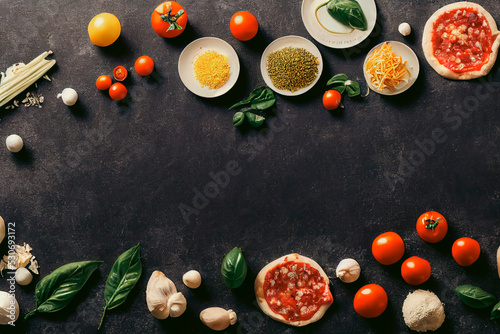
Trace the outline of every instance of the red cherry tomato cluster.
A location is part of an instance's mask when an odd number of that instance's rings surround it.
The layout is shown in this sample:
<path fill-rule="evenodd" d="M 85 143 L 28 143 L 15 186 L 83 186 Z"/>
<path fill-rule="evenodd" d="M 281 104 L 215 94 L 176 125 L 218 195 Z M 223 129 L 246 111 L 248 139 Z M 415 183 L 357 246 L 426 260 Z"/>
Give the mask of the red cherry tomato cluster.
<path fill-rule="evenodd" d="M 354 298 L 354 309 L 360 315 L 366 318 L 372 318 L 381 315 L 387 307 L 388 299 L 386 292 L 382 287 L 376 284 L 368 284 L 360 289 L 356 294 Z M 396 232 L 385 232 L 375 238 L 372 244 L 372 253 L 376 260 L 384 265 L 390 265 L 395 263 L 403 258 L 405 251 L 405 247 L 403 239 Z M 421 215 L 417 221 L 416 228 L 418 234 L 425 242 L 436 243 L 444 239 L 448 230 L 448 225 L 446 220 L 442 215 L 432 210 Z M 412 256 L 405 260 L 401 266 L 401 274 L 406 283 L 413 285 L 419 285 L 425 283 L 431 277 L 431 264 L 426 260 L 417 256 Z M 480 244 L 475 240 L 467 237 L 463 237 L 455 241 L 452 247 L 452 256 L 459 265 L 464 266 L 470 266 L 480 257 Z"/>
<path fill-rule="evenodd" d="M 127 95 L 128 91 L 125 85 L 120 82 L 112 83 L 111 77 L 107 75 L 102 75 L 97 78 L 96 87 L 100 90 L 109 90 L 109 96 L 114 100 L 119 101 L 124 99 Z M 135 70 L 139 75 L 144 76 L 150 75 L 154 69 L 154 63 L 150 56 L 140 56 L 136 61 L 134 65 Z M 115 80 L 119 81 L 123 81 L 127 78 L 128 73 L 127 69 L 123 66 L 117 66 L 113 71 L 113 76 Z"/>

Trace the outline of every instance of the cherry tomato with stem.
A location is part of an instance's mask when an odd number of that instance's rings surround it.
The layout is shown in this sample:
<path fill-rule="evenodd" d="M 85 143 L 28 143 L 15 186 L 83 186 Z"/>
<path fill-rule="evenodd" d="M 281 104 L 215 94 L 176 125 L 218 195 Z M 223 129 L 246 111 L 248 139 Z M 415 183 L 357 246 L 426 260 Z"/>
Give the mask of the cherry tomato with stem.
<path fill-rule="evenodd" d="M 124 81 L 126 78 L 128 74 L 128 73 L 127 69 L 123 66 L 118 66 L 114 68 L 113 73 L 113 77 L 118 81 Z"/>
<path fill-rule="evenodd" d="M 128 92 L 126 87 L 121 83 L 114 83 L 109 89 L 109 94 L 112 99 L 118 101 L 123 99 L 126 97 L 127 93 Z"/>
<path fill-rule="evenodd" d="M 341 95 L 339 91 L 333 89 L 325 92 L 323 96 L 323 103 L 324 107 L 328 110 L 334 110 L 338 108 L 340 106 L 341 102 Z"/>
<path fill-rule="evenodd" d="M 459 265 L 464 266 L 470 266 L 479 258 L 480 254 L 480 247 L 479 243 L 475 240 L 467 237 L 463 237 L 456 240 L 452 247 L 452 255 L 455 260 Z"/>
<path fill-rule="evenodd" d="M 139 75 L 144 76 L 150 75 L 153 72 L 154 68 L 154 62 L 151 57 L 145 55 L 140 57 L 136 60 L 136 61 L 134 66 L 135 70 Z"/>
<path fill-rule="evenodd" d="M 247 41 L 253 38 L 257 34 L 258 30 L 258 22 L 254 15 L 246 11 L 239 11 L 233 15 L 230 21 L 230 30 L 234 37 L 241 41 Z"/>
<path fill-rule="evenodd" d="M 388 265 L 393 264 L 400 260 L 403 256 L 405 251 L 405 247 L 404 243 L 402 239 L 397 233 L 393 232 L 386 232 L 376 237 L 372 244 L 372 251 L 373 255 L 377 261 L 384 265 Z"/>
<path fill-rule="evenodd" d="M 112 79 L 107 75 L 100 75 L 96 81 L 96 87 L 100 90 L 105 90 L 109 89 L 112 84 Z"/>
<path fill-rule="evenodd" d="M 172 38 L 177 36 L 184 32 L 187 25 L 188 19 L 187 13 L 182 6 L 178 3 L 174 1 L 166 1 L 157 6 L 153 12 L 151 18 L 151 23 L 154 30 L 159 36 L 167 38 Z"/>
<path fill-rule="evenodd" d="M 356 312 L 363 317 L 368 318 L 373 318 L 377 317 L 383 313 L 387 307 L 388 303 L 388 298 L 387 294 L 383 288 L 379 285 L 375 284 L 368 284 L 359 289 L 355 295 L 353 304 Z"/>
<path fill-rule="evenodd" d="M 413 285 L 417 285 L 421 284 L 425 282 L 430 278 L 431 272 L 431 267 L 430 263 L 426 260 L 417 256 L 412 256 L 404 261 L 401 267 L 401 274 L 403 278 L 408 284 Z"/>
<path fill-rule="evenodd" d="M 416 225 L 417 232 L 420 237 L 424 240 L 431 243 L 435 243 L 443 240 L 447 233 L 448 229 L 448 224 L 445 218 L 440 213 L 433 211 L 422 214 L 418 219 Z"/>

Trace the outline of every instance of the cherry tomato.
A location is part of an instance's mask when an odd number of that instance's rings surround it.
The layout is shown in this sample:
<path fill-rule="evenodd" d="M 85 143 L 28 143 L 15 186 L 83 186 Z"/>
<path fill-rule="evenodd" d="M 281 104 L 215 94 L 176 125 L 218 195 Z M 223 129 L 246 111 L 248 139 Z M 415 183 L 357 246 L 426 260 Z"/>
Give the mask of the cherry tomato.
<path fill-rule="evenodd" d="M 387 265 L 393 264 L 400 260 L 403 256 L 405 251 L 404 243 L 402 239 L 397 233 L 393 232 L 387 232 L 380 235 L 373 241 L 372 246 L 372 252 L 376 260 L 382 264 Z"/>
<path fill-rule="evenodd" d="M 118 66 L 114 68 L 113 73 L 114 78 L 118 81 L 122 81 L 126 79 L 128 72 L 126 68 L 122 66 Z"/>
<path fill-rule="evenodd" d="M 323 96 L 323 103 L 324 107 L 328 110 L 334 110 L 338 108 L 341 102 L 341 93 L 336 90 L 327 90 Z"/>
<path fill-rule="evenodd" d="M 102 47 L 109 46 L 117 40 L 120 35 L 121 31 L 121 27 L 120 22 L 116 16 L 112 14 L 108 13 L 102 13 L 95 16 L 90 22 L 88 26 L 88 32 L 91 42 L 96 45 Z"/>
<path fill-rule="evenodd" d="M 239 11 L 233 15 L 230 21 L 230 30 L 234 37 L 241 41 L 247 41 L 253 38 L 257 34 L 258 30 L 258 22 L 254 15 L 246 11 Z"/>
<path fill-rule="evenodd" d="M 374 284 L 368 284 L 359 289 L 354 298 L 354 302 L 353 302 L 355 311 L 360 315 L 366 318 L 374 318 L 382 314 L 385 310 L 387 306 L 388 302 L 388 297 L 384 289 L 380 285 Z"/>
<path fill-rule="evenodd" d="M 151 57 L 147 56 L 140 56 L 136 61 L 134 66 L 135 70 L 138 74 L 142 76 L 146 76 L 152 73 L 154 69 L 154 62 Z"/>
<path fill-rule="evenodd" d="M 470 266 L 479 258 L 480 254 L 480 247 L 479 243 L 475 240 L 467 237 L 463 237 L 455 241 L 452 247 L 452 255 L 455 260 L 459 265 L 464 266 Z"/>
<path fill-rule="evenodd" d="M 154 30 L 158 35 L 166 38 L 170 38 L 175 37 L 181 34 L 185 29 L 188 21 L 188 17 L 186 12 L 182 6 L 178 3 L 174 1 L 166 1 L 157 6 L 153 12 L 151 18 L 151 23 Z"/>
<path fill-rule="evenodd" d="M 413 285 L 417 285 L 421 284 L 425 282 L 430 278 L 431 272 L 431 268 L 430 263 L 426 260 L 416 256 L 412 256 L 403 262 L 401 269 L 401 274 L 403 278 L 408 284 Z"/>
<path fill-rule="evenodd" d="M 126 97 L 127 93 L 127 88 L 121 83 L 115 83 L 110 87 L 109 92 L 109 94 L 112 99 L 117 101 L 121 100 Z"/>
<path fill-rule="evenodd" d="M 448 225 L 446 220 L 441 214 L 437 212 L 432 211 L 422 214 L 418 219 L 416 225 L 417 232 L 420 237 L 424 240 L 431 243 L 435 243 L 440 241 L 444 238 L 447 233 L 448 229 Z"/>
<path fill-rule="evenodd" d="M 99 76 L 96 82 L 96 87 L 100 90 L 105 90 L 109 89 L 112 83 L 112 79 L 107 75 L 103 75 Z"/>

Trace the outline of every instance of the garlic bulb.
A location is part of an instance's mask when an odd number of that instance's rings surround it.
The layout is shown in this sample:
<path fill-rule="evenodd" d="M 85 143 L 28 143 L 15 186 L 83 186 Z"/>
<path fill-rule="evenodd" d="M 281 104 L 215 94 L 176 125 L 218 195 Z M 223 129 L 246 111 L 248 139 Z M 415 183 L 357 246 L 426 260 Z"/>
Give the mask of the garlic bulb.
<path fill-rule="evenodd" d="M 197 288 L 201 285 L 202 281 L 202 280 L 201 276 L 199 272 L 195 270 L 190 270 L 183 275 L 183 281 L 186 286 L 192 289 L 196 289 Z"/>
<path fill-rule="evenodd" d="M 5 227 L 5 223 L 2 217 L 0 215 L 0 245 L 5 237 L 6 232 Z"/>
<path fill-rule="evenodd" d="M 57 94 L 57 98 L 62 98 L 63 103 L 67 105 L 68 106 L 72 106 L 76 103 L 78 99 L 78 95 L 76 91 L 72 88 L 65 88 L 62 92 L 62 93 Z"/>
<path fill-rule="evenodd" d="M 398 30 L 399 31 L 401 35 L 406 36 L 410 35 L 411 31 L 411 27 L 408 23 L 404 22 L 399 25 Z"/>
<path fill-rule="evenodd" d="M 200 314 L 200 319 L 205 325 L 211 329 L 219 331 L 226 329 L 229 325 L 233 325 L 237 322 L 237 317 L 236 313 L 232 310 L 226 310 L 222 308 L 218 307 L 213 307 L 203 310 Z"/>
<path fill-rule="evenodd" d="M 13 325 L 14 322 L 18 319 L 20 311 L 19 310 L 19 306 L 17 301 L 14 296 L 4 291 L 0 291 L 0 325 L 5 325 L 9 324 Z"/>
<path fill-rule="evenodd" d="M 342 282 L 347 283 L 351 283 L 355 281 L 359 278 L 361 270 L 359 263 L 353 259 L 349 258 L 347 259 L 343 259 L 338 265 L 336 269 L 336 275 Z"/>
<path fill-rule="evenodd" d="M 29 270 L 23 267 L 21 267 L 17 269 L 15 273 L 15 279 L 18 284 L 23 286 L 28 285 L 30 284 L 33 278 L 33 276 Z"/>
<path fill-rule="evenodd" d="M 186 300 L 182 294 L 183 293 L 178 292 L 173 282 L 169 279 L 160 271 L 154 271 L 151 276 L 147 286 L 146 299 L 149 311 L 151 312 L 153 316 L 160 320 L 165 319 L 170 315 L 173 317 L 178 317 L 186 310 L 187 304 Z"/>

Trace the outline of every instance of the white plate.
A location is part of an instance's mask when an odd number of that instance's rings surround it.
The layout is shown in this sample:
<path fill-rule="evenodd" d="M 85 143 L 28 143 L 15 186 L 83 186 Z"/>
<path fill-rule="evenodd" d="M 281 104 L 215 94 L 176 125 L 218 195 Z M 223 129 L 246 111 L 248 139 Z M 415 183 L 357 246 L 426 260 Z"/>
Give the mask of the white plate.
<path fill-rule="evenodd" d="M 407 90 L 414 84 L 418 77 L 420 68 L 418 59 L 416 55 L 412 49 L 406 45 L 400 42 L 394 41 L 387 41 L 388 46 L 392 46 L 392 50 L 398 55 L 402 57 L 403 62 L 407 61 L 406 66 L 410 73 L 410 76 L 407 83 L 402 83 L 396 87 L 396 89 L 391 91 L 385 87 L 382 91 L 378 91 L 375 86 L 374 87 L 370 80 L 371 76 L 366 72 L 366 63 L 368 59 L 375 49 L 379 48 L 384 44 L 381 43 L 370 50 L 370 51 L 367 55 L 363 64 L 363 70 L 366 81 L 371 90 L 377 93 L 384 95 L 396 95 L 401 93 Z"/>
<path fill-rule="evenodd" d="M 329 0 L 303 0 L 301 13 L 303 22 L 309 34 L 318 42 L 328 47 L 339 49 L 349 48 L 360 43 L 368 37 L 372 31 L 375 25 L 377 17 L 377 10 L 374 0 L 357 0 L 363 11 L 367 20 L 368 26 L 366 31 L 363 31 L 349 28 L 340 23 L 330 16 L 326 9 L 326 5 L 321 7 L 320 6 Z"/>
<path fill-rule="evenodd" d="M 178 63 L 178 70 L 182 83 L 193 93 L 202 97 L 213 98 L 222 95 L 231 89 L 236 82 L 240 71 L 240 66 L 238 57 L 235 51 L 230 44 L 221 39 L 213 37 L 205 37 L 196 40 L 187 45 L 180 55 Z M 215 51 L 222 55 L 227 56 L 230 68 L 230 73 L 228 81 L 221 87 L 217 89 L 210 89 L 207 87 L 202 87 L 201 83 L 196 80 L 194 69 L 194 62 L 199 55 L 203 54 L 208 51 Z"/>
<path fill-rule="evenodd" d="M 263 78 L 267 86 L 271 88 L 274 91 L 282 95 L 291 96 L 301 95 L 313 87 L 320 78 L 323 68 L 323 63 L 320 51 L 311 41 L 303 37 L 290 35 L 279 38 L 270 43 L 264 51 L 262 56 L 260 65 Z M 306 87 L 294 92 L 277 89 L 273 84 L 267 72 L 267 59 L 269 54 L 286 47 L 304 48 L 316 57 L 317 57 L 319 61 L 317 78 L 313 82 Z"/>

